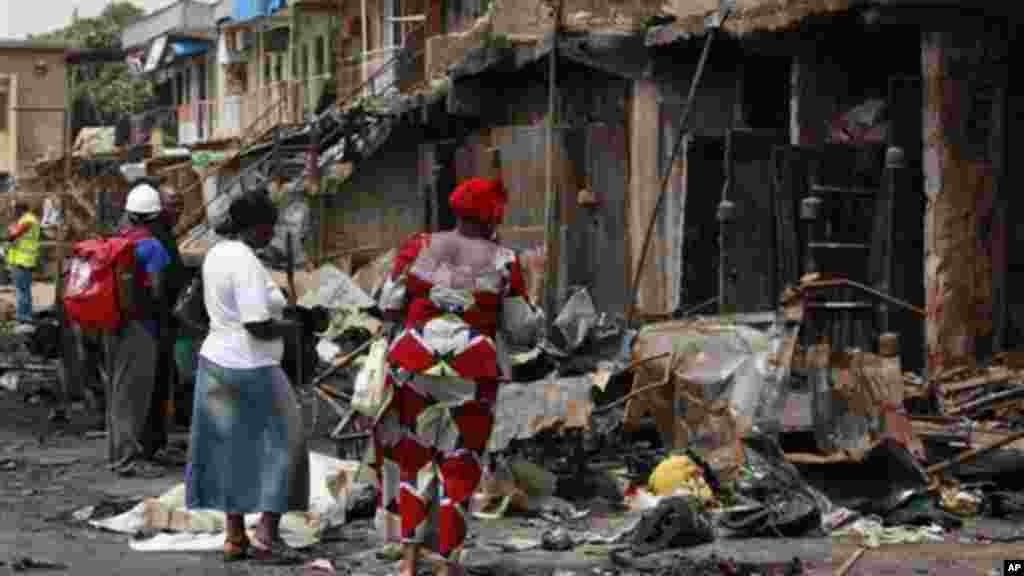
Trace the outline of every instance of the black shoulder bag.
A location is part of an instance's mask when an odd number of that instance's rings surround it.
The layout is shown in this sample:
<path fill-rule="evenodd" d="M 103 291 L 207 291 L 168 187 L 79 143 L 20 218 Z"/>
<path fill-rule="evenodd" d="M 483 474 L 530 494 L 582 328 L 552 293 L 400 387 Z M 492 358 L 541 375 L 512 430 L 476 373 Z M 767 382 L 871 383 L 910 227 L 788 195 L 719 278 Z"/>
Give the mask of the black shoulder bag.
<path fill-rule="evenodd" d="M 198 333 L 206 333 L 209 329 L 209 317 L 205 307 L 202 274 L 200 270 L 194 277 L 187 287 L 181 292 L 173 310 L 173 315 L 181 324 Z"/>

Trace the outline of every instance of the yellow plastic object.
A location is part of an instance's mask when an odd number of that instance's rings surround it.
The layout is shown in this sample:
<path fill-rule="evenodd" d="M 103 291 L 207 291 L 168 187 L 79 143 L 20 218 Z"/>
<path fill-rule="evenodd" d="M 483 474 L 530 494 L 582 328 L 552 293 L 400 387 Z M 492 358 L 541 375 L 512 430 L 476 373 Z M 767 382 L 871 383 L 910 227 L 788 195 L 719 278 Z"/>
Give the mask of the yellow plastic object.
<path fill-rule="evenodd" d="M 689 458 L 683 455 L 668 457 L 658 465 L 650 476 L 648 484 L 651 491 L 658 496 L 668 496 L 680 494 L 685 494 L 693 496 L 705 501 L 710 501 L 714 499 L 714 495 L 711 489 L 705 481 L 702 469 Z"/>
<path fill-rule="evenodd" d="M 963 516 L 973 516 L 978 514 L 981 503 L 978 498 L 970 494 L 951 487 L 950 489 L 944 489 L 941 494 L 941 505 L 944 510 L 951 513 Z"/>

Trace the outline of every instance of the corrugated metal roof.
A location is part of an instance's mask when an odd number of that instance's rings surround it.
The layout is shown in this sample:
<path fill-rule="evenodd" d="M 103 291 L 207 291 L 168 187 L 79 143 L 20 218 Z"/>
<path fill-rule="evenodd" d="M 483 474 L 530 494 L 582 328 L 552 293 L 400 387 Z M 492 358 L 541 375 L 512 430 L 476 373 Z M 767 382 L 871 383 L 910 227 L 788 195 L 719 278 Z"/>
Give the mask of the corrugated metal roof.
<path fill-rule="evenodd" d="M 962 0 L 736 0 L 736 9 L 723 26 L 724 32 L 736 36 L 744 36 L 752 33 L 782 31 L 795 28 L 806 18 L 842 13 L 856 8 L 869 6 L 915 8 L 967 7 L 1003 13 L 1011 3 L 998 0 L 976 0 L 969 2 Z M 709 18 L 718 12 L 719 0 L 668 0 L 664 10 L 677 19 L 673 23 L 651 28 L 648 32 L 647 45 L 662 45 L 704 34 L 708 27 Z"/>
<path fill-rule="evenodd" d="M 193 0 L 179 0 L 174 3 L 149 13 L 124 29 L 121 35 L 122 45 L 131 48 L 145 45 L 161 35 L 176 33 L 211 31 L 215 29 L 215 23 L 214 16 L 217 5 Z"/>
<path fill-rule="evenodd" d="M 807 17 L 843 12 L 857 5 L 870 4 L 868 0 L 736 0 L 736 10 L 725 22 L 723 30 L 731 35 L 741 36 L 756 32 L 779 31 L 795 27 Z M 653 28 L 648 32 L 648 45 L 661 45 L 704 34 L 708 26 L 708 19 L 718 12 L 719 0 L 674 0 L 666 5 L 666 11 L 678 18 L 670 24 Z"/>
<path fill-rule="evenodd" d="M 647 74 L 647 49 L 644 45 L 642 35 L 613 32 L 570 33 L 558 41 L 560 58 L 625 78 L 641 78 Z M 521 42 L 507 48 L 480 47 L 469 51 L 463 60 L 449 69 L 449 77 L 455 81 L 491 72 L 510 72 L 519 70 L 546 57 L 551 52 L 552 40 L 549 35 L 535 42 Z"/>

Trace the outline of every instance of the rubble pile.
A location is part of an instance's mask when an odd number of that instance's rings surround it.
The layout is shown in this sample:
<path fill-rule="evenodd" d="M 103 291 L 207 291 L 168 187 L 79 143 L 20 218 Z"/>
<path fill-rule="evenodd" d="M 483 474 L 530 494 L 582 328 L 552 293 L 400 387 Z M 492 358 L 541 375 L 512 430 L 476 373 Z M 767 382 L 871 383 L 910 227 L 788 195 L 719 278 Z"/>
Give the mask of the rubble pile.
<path fill-rule="evenodd" d="M 555 320 L 555 336 L 528 350 L 507 349 L 510 382 L 501 387 L 488 474 L 474 503 L 474 516 L 487 520 L 509 515 L 542 515 L 552 501 L 638 513 L 638 523 L 596 541 L 630 543 L 633 556 L 702 545 L 718 538 L 784 538 L 826 536 L 860 539 L 867 548 L 891 542 L 939 541 L 973 515 L 1014 513 L 1019 502 L 1014 493 L 980 473 L 974 459 L 936 470 L 935 465 L 969 447 L 967 435 L 984 433 L 995 440 L 1013 431 L 1010 422 L 1024 404 L 1013 356 L 1000 357 L 995 367 L 949 371 L 932 380 L 931 386 L 900 368 L 898 336 L 880 336 L 878 351 L 832 350 L 827 340 L 805 347 L 798 345 L 804 312 L 800 302 L 791 302 L 776 313 L 749 317 L 703 317 L 650 324 L 637 330 L 598 312 L 586 289 L 573 289 Z M 352 280 L 339 271 L 309 301 L 332 309 L 333 319 L 318 348 L 323 368 L 354 352 L 382 328 L 365 290 L 378 287 L 386 266 L 379 260 Z M 590 530 L 542 521 L 543 539 L 513 548 L 572 549 L 595 540 Z M 364 447 L 368 431 L 340 403 L 335 439 Z M 827 469 L 852 466 L 882 479 L 875 487 L 829 482 Z M 343 401 L 359 368 L 359 359 L 334 374 L 332 397 Z M 802 427 L 791 424 L 793 410 L 809 415 Z M 814 438 L 809 449 L 792 440 L 807 433 Z"/>
<path fill-rule="evenodd" d="M 1010 423 L 1016 422 L 1019 428 L 1024 411 L 1024 355 L 1004 353 L 995 358 L 993 365 L 986 367 L 959 367 L 944 371 L 931 379 L 931 390 L 934 390 L 937 402 L 943 415 L 974 420 L 985 420 L 1004 423 L 1007 429 L 1013 428 Z M 916 378 L 909 377 L 913 391 L 909 398 L 920 401 L 925 400 L 930 390 L 917 384 Z"/>

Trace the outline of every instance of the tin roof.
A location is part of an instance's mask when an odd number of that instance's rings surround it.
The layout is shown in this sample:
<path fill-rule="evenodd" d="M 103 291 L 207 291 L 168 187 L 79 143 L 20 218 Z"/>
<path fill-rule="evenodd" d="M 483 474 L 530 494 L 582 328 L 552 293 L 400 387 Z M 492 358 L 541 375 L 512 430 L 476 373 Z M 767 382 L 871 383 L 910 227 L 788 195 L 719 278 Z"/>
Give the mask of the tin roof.
<path fill-rule="evenodd" d="M 973 2 L 962 0 L 735 0 L 735 10 L 722 27 L 726 33 L 736 36 L 743 36 L 760 32 L 777 32 L 797 28 L 802 21 L 808 18 L 837 14 L 860 8 L 874 7 L 925 8 L 953 8 L 962 6 L 984 10 L 998 10 L 1007 4 L 998 0 L 977 0 Z M 719 0 L 667 0 L 664 10 L 676 18 L 671 24 L 654 27 L 648 31 L 648 45 L 661 45 L 704 34 L 709 26 L 710 19 L 719 11 Z"/>

